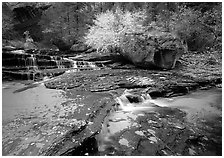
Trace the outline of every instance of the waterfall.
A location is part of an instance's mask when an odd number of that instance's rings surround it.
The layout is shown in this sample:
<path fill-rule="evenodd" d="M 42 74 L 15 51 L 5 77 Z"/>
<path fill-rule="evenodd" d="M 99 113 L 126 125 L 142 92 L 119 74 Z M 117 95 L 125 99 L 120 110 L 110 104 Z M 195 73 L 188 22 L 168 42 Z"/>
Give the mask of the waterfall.
<path fill-rule="evenodd" d="M 78 64 L 77 63 L 79 62 L 75 61 L 73 63 L 73 68 L 78 69 Z"/>
<path fill-rule="evenodd" d="M 125 90 L 123 94 L 119 97 L 115 98 L 115 101 L 120 105 L 120 109 L 123 111 L 145 111 L 145 110 L 147 111 L 155 109 L 155 107 L 158 107 L 157 103 L 156 105 L 148 94 L 140 96 L 139 97 L 139 102 L 132 102 L 132 104 L 128 98 L 130 97 L 134 97 L 136 96 L 132 94 Z"/>
<path fill-rule="evenodd" d="M 65 67 L 62 62 L 61 60 L 56 60 L 57 67 L 60 68 L 65 68 Z"/>
<path fill-rule="evenodd" d="M 32 55 L 26 59 L 26 66 L 29 71 L 31 69 L 35 71 L 38 70 L 37 64 L 36 61 L 36 57 L 35 59 L 34 55 Z"/>
<path fill-rule="evenodd" d="M 57 68 L 65 68 L 65 66 L 63 64 L 61 59 L 59 59 L 58 61 L 57 56 L 50 56 L 52 62 L 53 60 L 56 64 Z"/>

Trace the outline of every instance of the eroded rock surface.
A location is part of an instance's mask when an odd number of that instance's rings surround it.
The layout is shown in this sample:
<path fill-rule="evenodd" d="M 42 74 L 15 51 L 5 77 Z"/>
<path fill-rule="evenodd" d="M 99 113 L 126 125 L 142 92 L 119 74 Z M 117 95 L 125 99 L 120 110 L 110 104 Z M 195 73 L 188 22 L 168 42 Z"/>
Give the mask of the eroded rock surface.
<path fill-rule="evenodd" d="M 214 66 L 204 67 L 200 64 L 196 70 L 195 65 L 185 62 L 182 66 L 175 70 L 165 71 L 142 70 L 136 68 L 130 69 L 108 69 L 92 71 L 87 71 L 72 73 L 66 73 L 54 80 L 45 83 L 46 87 L 50 88 L 63 89 L 69 91 L 73 91 L 91 92 L 99 94 L 108 94 L 113 98 L 106 106 L 110 112 L 101 116 L 105 120 L 100 124 L 96 124 L 98 131 L 92 135 L 88 135 L 85 140 L 80 140 L 79 137 L 83 137 L 82 133 L 69 134 L 60 139 L 46 151 L 45 155 L 127 155 L 131 156 L 136 155 L 210 155 L 221 155 L 221 114 L 218 107 L 212 108 L 215 113 L 215 118 L 209 119 L 202 117 L 207 115 L 205 111 L 211 107 L 204 109 L 202 114 L 198 114 L 194 109 L 196 105 L 189 105 L 192 113 L 181 108 L 181 102 L 179 102 L 180 106 L 176 105 L 172 107 L 163 106 L 163 102 L 151 101 L 151 108 L 134 112 L 129 109 L 123 110 L 118 103 L 113 103 L 113 99 L 122 95 L 124 91 L 128 89 L 131 93 L 128 99 L 132 106 L 142 101 L 141 94 L 150 94 L 151 98 L 164 97 L 171 97 L 185 95 L 196 89 L 207 89 L 218 86 L 221 82 L 221 72 L 219 68 Z M 66 142 L 67 136 L 78 139 L 81 145 L 68 141 L 69 147 L 65 143 L 65 149 L 60 149 L 61 142 Z M 200 57 L 200 54 L 193 54 L 184 57 L 189 58 L 192 63 L 200 59 L 202 64 L 204 59 Z M 82 131 L 93 128 L 87 125 Z M 173 98 L 167 98 L 167 103 L 171 102 Z M 91 147 L 87 145 L 91 143 Z M 213 148 L 214 145 L 218 148 Z M 215 105 L 222 105 L 220 103 Z"/>
<path fill-rule="evenodd" d="M 217 93 L 213 90 L 208 96 L 205 91 L 200 95 L 196 93 L 188 96 L 183 96 L 197 89 L 209 89 L 213 87 L 221 87 L 221 72 L 219 58 L 214 57 L 210 52 L 211 60 L 199 53 L 193 53 L 189 55 L 183 55 L 186 60 L 174 70 L 165 71 L 151 70 L 144 70 L 120 64 L 119 61 L 115 62 L 104 62 L 105 67 L 100 70 L 68 71 L 64 74 L 44 82 L 46 87 L 52 89 L 60 89 L 64 91 L 65 100 L 60 103 L 56 106 L 34 109 L 34 116 L 33 113 L 23 118 L 14 120 L 9 124 L 4 125 L 4 136 L 3 145 L 4 155 L 76 155 L 128 155 L 130 156 L 137 155 L 221 155 L 221 148 L 222 144 L 221 139 L 221 103 L 213 94 Z M 116 99 L 122 96 L 126 90 L 132 95 L 127 96 L 130 108 L 124 110 Z M 207 100 L 213 100 L 210 105 L 210 101 L 203 102 L 203 106 L 198 106 L 197 102 L 188 100 L 189 98 Z M 89 56 L 89 61 L 106 61 L 108 57 L 95 58 L 93 54 L 93 57 Z M 142 107 L 145 111 L 139 110 L 133 110 L 145 101 L 147 102 L 147 98 L 150 101 Z M 12 140 L 10 138 L 15 128 L 19 131 Z M 31 91 L 27 89 L 15 91 L 19 94 Z M 158 97 L 166 97 L 162 99 L 157 100 Z M 49 116 L 42 119 L 42 115 Z M 185 106 L 183 103 L 191 103 Z M 181 94 L 184 98 L 179 98 Z M 178 98 L 183 100 L 178 101 Z M 80 56 L 79 59 L 84 58 Z"/>
<path fill-rule="evenodd" d="M 143 67 L 148 69 L 156 67 L 164 69 L 170 69 L 174 68 L 177 60 L 181 57 L 183 53 L 187 52 L 187 46 L 183 44 L 183 42 L 177 37 L 172 34 L 167 32 L 158 31 L 154 30 L 156 31 L 151 31 L 146 34 L 138 35 L 131 35 L 127 36 L 126 40 L 128 40 L 127 44 L 125 46 L 125 50 L 123 50 L 119 51 L 119 53 L 136 65 L 139 66 Z M 136 48 L 131 46 L 136 45 Z"/>

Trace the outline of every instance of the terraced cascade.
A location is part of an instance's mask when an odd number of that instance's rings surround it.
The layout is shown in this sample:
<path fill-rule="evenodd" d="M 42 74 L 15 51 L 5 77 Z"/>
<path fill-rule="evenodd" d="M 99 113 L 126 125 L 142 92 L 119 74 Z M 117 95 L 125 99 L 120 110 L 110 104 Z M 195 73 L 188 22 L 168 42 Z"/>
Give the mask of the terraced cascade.
<path fill-rule="evenodd" d="M 26 53 L 25 51 L 21 50 L 17 50 L 15 51 L 3 51 L 2 58 L 3 66 L 2 71 L 3 69 L 3 74 L 9 76 L 14 79 L 25 80 L 39 80 L 43 79 L 44 76 L 51 76 L 49 77 L 56 76 L 62 74 L 67 71 L 67 72 L 74 71 L 94 70 L 98 70 L 102 68 L 102 64 L 97 66 L 94 62 L 82 61 L 75 61 L 69 58 L 58 56 L 43 55 Z"/>
<path fill-rule="evenodd" d="M 71 69 L 67 71 L 76 71 L 91 70 L 100 70 L 100 69 L 95 63 L 86 61 L 76 61 L 68 58 L 64 58 L 64 60 L 66 60 L 70 62 L 71 62 Z"/>
<path fill-rule="evenodd" d="M 179 73 L 172 71 L 153 71 L 138 69 L 104 69 L 92 71 L 86 70 L 76 72 L 79 68 L 92 67 L 91 63 L 80 61 L 74 61 L 69 58 L 64 58 L 73 65 L 62 75 L 38 82 L 29 86 L 15 82 L 3 83 L 3 155 L 50 155 L 54 156 L 65 155 L 75 156 L 94 155 L 117 155 L 121 156 L 126 155 L 132 156 L 149 155 L 221 155 L 221 94 L 221 90 L 214 85 L 222 83 L 219 74 L 213 78 L 209 78 L 196 76 L 195 78 L 184 73 Z M 215 89 L 207 90 L 199 90 L 207 87 L 216 87 Z M 51 58 L 54 60 L 59 60 L 59 58 Z M 38 71 L 44 71 L 38 67 Z"/>

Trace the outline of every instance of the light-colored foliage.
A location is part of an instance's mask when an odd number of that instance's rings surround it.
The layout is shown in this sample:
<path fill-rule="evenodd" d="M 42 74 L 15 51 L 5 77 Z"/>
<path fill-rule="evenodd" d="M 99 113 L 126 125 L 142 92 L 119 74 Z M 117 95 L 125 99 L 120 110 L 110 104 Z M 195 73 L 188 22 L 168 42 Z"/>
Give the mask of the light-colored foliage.
<path fill-rule="evenodd" d="M 109 10 L 103 13 L 97 14 L 95 19 L 93 22 L 93 26 L 90 26 L 90 28 L 88 32 L 84 38 L 85 38 L 85 43 L 90 46 L 98 50 L 99 51 L 109 51 L 112 49 L 118 48 L 122 48 L 122 43 L 125 37 L 126 36 L 130 34 L 135 34 L 144 32 L 145 28 L 143 25 L 143 23 L 146 18 L 145 12 L 143 11 L 134 11 L 136 12 L 123 11 L 119 9 L 118 9 L 114 12 Z"/>

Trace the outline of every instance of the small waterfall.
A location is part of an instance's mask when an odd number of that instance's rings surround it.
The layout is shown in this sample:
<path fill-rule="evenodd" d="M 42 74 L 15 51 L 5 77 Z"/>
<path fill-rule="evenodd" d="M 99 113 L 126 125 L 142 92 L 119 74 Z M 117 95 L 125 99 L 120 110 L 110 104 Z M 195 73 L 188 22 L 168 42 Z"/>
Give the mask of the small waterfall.
<path fill-rule="evenodd" d="M 78 63 L 79 62 L 75 61 L 73 63 L 73 68 L 78 69 Z"/>
<path fill-rule="evenodd" d="M 54 62 L 56 62 L 55 59 L 55 57 L 54 56 L 50 56 L 50 60 Z M 55 65 L 50 65 L 53 66 Z"/>
<path fill-rule="evenodd" d="M 56 64 L 58 68 L 65 68 L 65 66 L 62 61 L 63 61 L 60 57 L 59 60 L 56 56 L 55 58 Z"/>
<path fill-rule="evenodd" d="M 95 70 L 95 69 L 99 69 L 99 67 L 95 66 L 97 65 L 92 62 L 90 62 L 88 63 L 89 67 L 90 67 Z"/>
<path fill-rule="evenodd" d="M 100 69 L 95 63 L 86 61 L 77 61 L 67 58 L 65 58 L 63 59 L 69 62 L 70 62 L 70 70 L 66 71 L 67 72 L 74 72 L 88 70 L 98 70 Z"/>
<path fill-rule="evenodd" d="M 121 96 L 116 98 L 115 100 L 120 106 L 119 108 L 123 111 L 151 111 L 155 109 L 155 108 L 159 106 L 160 105 L 155 104 L 155 102 L 151 99 L 150 95 L 146 94 L 145 94 L 141 96 L 136 96 L 132 94 L 127 91 L 125 91 Z M 134 100 L 136 101 L 131 101 Z"/>
<path fill-rule="evenodd" d="M 29 71 L 30 69 L 35 71 L 38 70 L 37 64 L 36 61 L 36 57 L 35 59 L 34 55 L 32 55 L 26 59 L 26 66 Z"/>
<path fill-rule="evenodd" d="M 69 61 L 72 63 L 71 66 L 72 64 L 71 68 L 76 69 L 80 71 L 85 70 L 97 70 L 101 69 L 94 64 L 96 63 L 85 61 L 75 61 L 71 59 Z"/>
<path fill-rule="evenodd" d="M 51 60 L 52 61 L 56 63 L 57 68 L 65 68 L 65 66 L 63 64 L 61 59 L 57 59 L 59 58 L 56 56 L 50 56 Z"/>
<path fill-rule="evenodd" d="M 33 54 L 29 57 L 27 57 L 27 59 L 25 61 L 26 67 L 28 71 L 27 74 L 27 79 L 30 80 L 34 80 L 35 78 L 36 73 L 38 70 L 37 61 L 36 63 L 36 58 Z"/>
<path fill-rule="evenodd" d="M 65 68 L 65 67 L 62 62 L 62 60 L 56 60 L 57 67 L 60 68 Z"/>

